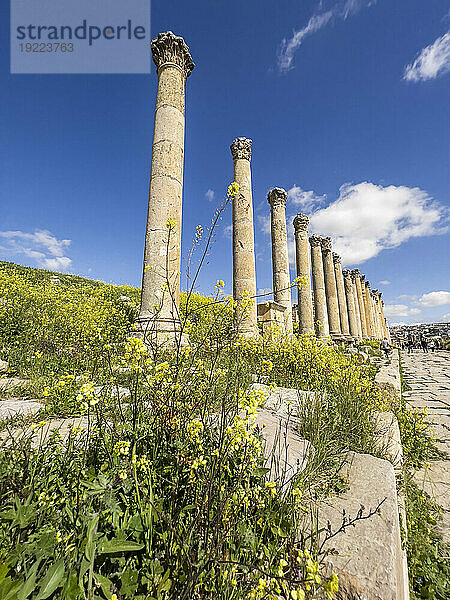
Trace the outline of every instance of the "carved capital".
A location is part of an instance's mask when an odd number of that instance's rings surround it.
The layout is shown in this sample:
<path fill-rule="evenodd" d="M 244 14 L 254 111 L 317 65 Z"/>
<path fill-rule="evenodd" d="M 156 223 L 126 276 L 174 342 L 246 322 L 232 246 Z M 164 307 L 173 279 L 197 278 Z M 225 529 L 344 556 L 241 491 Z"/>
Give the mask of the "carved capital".
<path fill-rule="evenodd" d="M 334 252 L 332 254 L 334 264 L 341 264 L 341 256 Z"/>
<path fill-rule="evenodd" d="M 351 278 L 351 271 L 348 269 L 344 269 L 342 272 L 344 278 Z"/>
<path fill-rule="evenodd" d="M 366 288 L 370 291 L 370 282 L 367 280 L 366 279 L 365 284 Z"/>
<path fill-rule="evenodd" d="M 287 193 L 284 189 L 280 188 L 274 188 L 269 191 L 267 196 L 269 205 L 272 207 L 281 206 L 286 207 Z"/>
<path fill-rule="evenodd" d="M 332 242 L 331 237 L 328 236 L 326 237 L 321 238 L 321 243 L 322 251 L 325 252 L 331 252 L 332 248 Z"/>
<path fill-rule="evenodd" d="M 353 269 L 351 272 L 351 273 L 354 278 L 359 277 L 360 277 L 360 270 L 358 269 Z"/>
<path fill-rule="evenodd" d="M 183 73 L 186 79 L 190 74 L 195 66 L 190 54 L 189 49 L 183 38 L 175 35 L 170 31 L 159 34 L 151 43 L 151 47 L 153 59 L 158 71 L 164 66 L 168 64 L 177 66 Z"/>
<path fill-rule="evenodd" d="M 363 274 L 360 275 L 361 283 L 364 284 L 365 282 L 365 275 Z"/>
<path fill-rule="evenodd" d="M 320 236 L 316 235 L 312 235 L 309 239 L 309 244 L 310 242 L 311 247 L 320 247 L 322 238 Z"/>
<path fill-rule="evenodd" d="M 295 231 L 307 231 L 308 226 L 309 222 L 309 219 L 307 215 L 302 213 L 299 213 L 294 217 L 293 224 Z"/>
<path fill-rule="evenodd" d="M 239 137 L 234 140 L 231 145 L 230 148 L 232 154 L 233 160 L 241 159 L 245 159 L 250 161 L 251 157 L 251 152 L 252 140 L 244 137 Z"/>

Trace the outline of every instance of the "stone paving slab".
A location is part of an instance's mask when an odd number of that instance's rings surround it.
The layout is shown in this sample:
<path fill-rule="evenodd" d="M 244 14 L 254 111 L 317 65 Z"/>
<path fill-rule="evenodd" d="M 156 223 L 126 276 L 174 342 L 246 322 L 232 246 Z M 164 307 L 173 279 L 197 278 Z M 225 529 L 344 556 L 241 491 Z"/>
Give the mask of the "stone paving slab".
<path fill-rule="evenodd" d="M 0 399 L 0 420 L 12 418 L 18 415 L 28 415 L 37 413 L 40 410 L 44 408 L 44 405 L 35 400 L 26 400 L 18 398 L 13 398 L 11 399 Z"/>
<path fill-rule="evenodd" d="M 427 408 L 427 420 L 435 436 L 437 448 L 447 455 L 447 460 L 432 461 L 429 466 L 417 472 L 414 477 L 417 484 L 422 489 L 443 509 L 441 522 L 437 526 L 445 541 L 450 543 L 450 353 L 443 351 L 432 353 L 424 353 L 420 351 L 414 351 L 409 354 L 405 352 L 401 353 L 403 377 L 405 381 L 411 388 L 402 395 L 410 406 L 418 408 Z"/>

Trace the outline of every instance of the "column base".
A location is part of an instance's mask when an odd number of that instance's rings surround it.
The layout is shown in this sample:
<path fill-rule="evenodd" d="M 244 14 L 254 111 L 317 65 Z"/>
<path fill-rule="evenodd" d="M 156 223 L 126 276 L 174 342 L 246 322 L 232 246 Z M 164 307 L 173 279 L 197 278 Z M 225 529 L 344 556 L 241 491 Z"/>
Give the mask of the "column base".
<path fill-rule="evenodd" d="M 190 345 L 188 333 L 182 332 L 181 323 L 179 320 L 170 318 L 160 318 L 148 316 L 139 316 L 136 320 L 137 327 L 127 335 L 130 337 L 136 337 L 141 339 L 147 346 L 153 346 L 173 348 L 178 346 L 185 347 Z"/>

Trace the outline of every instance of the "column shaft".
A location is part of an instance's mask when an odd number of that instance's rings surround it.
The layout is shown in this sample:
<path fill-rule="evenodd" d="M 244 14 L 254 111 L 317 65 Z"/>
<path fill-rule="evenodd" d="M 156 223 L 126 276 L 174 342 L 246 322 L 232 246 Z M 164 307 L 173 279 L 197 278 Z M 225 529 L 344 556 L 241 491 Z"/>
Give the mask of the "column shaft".
<path fill-rule="evenodd" d="M 286 215 L 285 211 L 286 207 L 287 194 L 285 190 L 280 188 L 274 188 L 268 192 L 268 201 L 271 208 L 271 230 L 272 252 L 273 288 L 274 300 L 287 308 L 284 314 L 285 330 L 286 335 L 293 335 L 293 329 L 291 295 L 291 288 L 289 264 L 287 239 L 286 220 Z"/>
<path fill-rule="evenodd" d="M 367 338 L 367 330 L 366 321 L 362 291 L 360 276 L 360 271 L 357 269 L 355 269 L 351 272 L 355 275 L 355 280 L 358 303 L 360 316 L 362 336 L 364 339 Z"/>
<path fill-rule="evenodd" d="M 361 341 L 363 337 L 362 332 L 361 318 L 359 304 L 357 291 L 356 284 L 356 277 L 351 270 L 352 287 L 355 309 L 355 314 L 357 319 L 358 337 Z"/>
<path fill-rule="evenodd" d="M 179 298 L 181 255 L 181 236 L 183 180 L 185 108 L 185 88 L 186 80 L 194 67 L 189 51 L 183 39 L 169 32 L 158 35 L 152 42 L 151 48 L 158 75 L 158 87 L 155 116 L 146 236 L 145 243 L 140 314 L 139 319 L 142 325 L 146 323 L 149 331 L 164 332 L 167 338 L 174 338 L 180 326 L 179 315 Z"/>
<path fill-rule="evenodd" d="M 332 336 L 339 336 L 341 332 L 338 301 L 335 275 L 333 263 L 331 244 L 331 238 L 327 237 L 321 239 L 323 261 L 325 282 L 325 288 L 327 305 L 330 334 Z"/>
<path fill-rule="evenodd" d="M 341 257 L 334 252 L 332 256 L 333 259 L 335 276 L 337 293 L 338 301 L 341 330 L 342 334 L 348 336 L 350 333 L 348 311 L 346 296 L 344 287 L 344 283 L 341 262 Z"/>
<path fill-rule="evenodd" d="M 324 338 L 329 336 L 329 330 L 325 288 L 323 265 L 321 245 L 321 238 L 318 236 L 311 236 L 309 239 L 311 247 L 311 253 L 312 275 L 314 295 L 315 320 L 316 332 L 317 337 Z"/>
<path fill-rule="evenodd" d="M 294 219 L 296 258 L 297 277 L 302 278 L 303 283 L 297 285 L 298 293 L 298 306 L 299 330 L 301 334 L 307 334 L 314 333 L 314 322 L 312 296 L 310 270 L 309 247 L 307 229 L 309 221 L 308 217 L 304 214 L 299 213 Z"/>
<path fill-rule="evenodd" d="M 354 296 L 353 285 L 351 278 L 350 270 L 344 270 L 343 273 L 344 289 L 345 289 L 347 308 L 348 313 L 349 331 L 351 336 L 356 339 L 360 337 L 360 335 L 357 323 L 357 317 L 356 313 Z"/>
<path fill-rule="evenodd" d="M 257 322 L 256 287 L 256 278 L 252 191 L 250 159 L 251 159 L 251 140 L 244 138 L 238 138 L 233 141 L 230 148 L 233 156 L 234 176 L 234 181 L 239 184 L 239 194 L 233 197 L 232 213 L 233 233 L 233 298 L 237 302 L 236 319 L 237 332 L 250 336 L 255 336 L 259 334 Z"/>

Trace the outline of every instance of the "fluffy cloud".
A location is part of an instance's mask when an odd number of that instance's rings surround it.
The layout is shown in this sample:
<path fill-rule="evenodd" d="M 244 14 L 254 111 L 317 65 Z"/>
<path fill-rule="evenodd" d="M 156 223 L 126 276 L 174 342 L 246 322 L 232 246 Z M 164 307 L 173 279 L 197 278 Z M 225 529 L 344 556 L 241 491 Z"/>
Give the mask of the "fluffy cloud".
<path fill-rule="evenodd" d="M 434 292 L 426 293 L 420 297 L 417 303 L 422 306 L 427 307 L 442 306 L 440 305 L 450 304 L 450 292 L 444 291 L 436 291 Z"/>
<path fill-rule="evenodd" d="M 406 65 L 403 78 L 408 81 L 424 81 L 435 78 L 450 72 L 450 30 L 447 33 L 437 39 L 431 44 L 423 49 L 413 63 Z"/>
<path fill-rule="evenodd" d="M 211 202 L 214 200 L 215 196 L 215 191 L 210 188 L 206 191 L 205 195 L 206 199 L 210 202 Z"/>
<path fill-rule="evenodd" d="M 441 320 L 442 322 L 446 323 L 450 323 L 450 313 L 448 313 L 444 315 L 443 316 Z"/>
<path fill-rule="evenodd" d="M 336 18 L 345 19 L 359 11 L 360 9 L 374 4 L 376 0 L 340 0 L 328 10 L 317 13 L 312 16 L 304 27 L 294 32 L 291 38 L 282 40 L 278 55 L 278 67 L 281 72 L 286 72 L 292 68 L 293 59 L 295 53 L 302 43 L 305 38 L 325 27 Z M 322 8 L 322 1 L 319 6 Z"/>
<path fill-rule="evenodd" d="M 348 265 L 359 264 L 377 255 L 384 249 L 397 247 L 411 238 L 443 233 L 447 230 L 442 224 L 447 213 L 424 190 L 402 186 L 389 186 L 385 187 L 368 182 L 363 182 L 358 184 L 344 184 L 340 189 L 339 198 L 328 206 L 313 213 L 310 217 L 310 230 L 321 235 L 329 235 L 333 238 L 335 251 L 340 254 L 344 263 Z"/>
<path fill-rule="evenodd" d="M 228 225 L 223 228 L 223 233 L 225 238 L 230 239 L 231 239 L 232 235 L 232 225 Z"/>
<path fill-rule="evenodd" d="M 294 186 L 288 190 L 287 202 L 297 207 L 302 210 L 310 212 L 314 208 L 323 203 L 326 198 L 326 195 L 319 196 L 313 191 L 304 191 L 301 187 L 294 184 Z"/>
<path fill-rule="evenodd" d="M 59 240 L 47 230 L 37 230 L 33 233 L 29 233 L 20 231 L 6 231 L 0 232 L 0 239 L 4 241 L 0 246 L 0 250 L 6 256 L 10 258 L 25 256 L 33 260 L 37 266 L 51 270 L 60 270 L 65 271 L 70 267 L 72 263 L 71 259 L 65 256 L 65 251 L 72 241 L 67 239 Z"/>
<path fill-rule="evenodd" d="M 406 305 L 400 304 L 394 305 L 384 305 L 384 313 L 386 317 L 407 317 L 422 313 L 420 309 L 411 308 Z"/>
<path fill-rule="evenodd" d="M 392 283 L 388 280 L 383 280 L 379 282 L 379 284 L 384 285 L 389 285 Z"/>

